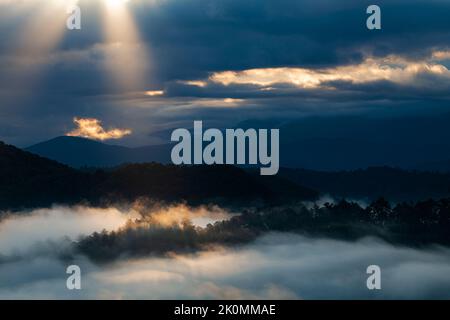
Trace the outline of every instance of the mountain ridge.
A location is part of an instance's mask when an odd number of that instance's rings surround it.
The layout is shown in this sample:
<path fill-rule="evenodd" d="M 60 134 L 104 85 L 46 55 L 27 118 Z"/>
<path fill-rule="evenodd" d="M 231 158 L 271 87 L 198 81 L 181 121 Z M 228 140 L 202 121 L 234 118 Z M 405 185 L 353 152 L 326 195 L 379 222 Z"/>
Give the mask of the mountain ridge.
<path fill-rule="evenodd" d="M 124 146 L 108 144 L 94 140 L 78 137 L 61 136 L 35 144 L 24 149 L 24 150 L 65 164 L 75 168 L 86 167 L 114 167 L 126 163 L 143 163 L 150 162 L 169 163 L 171 144 L 145 146 L 132 148 Z"/>
<path fill-rule="evenodd" d="M 267 203 L 297 200 L 312 200 L 318 196 L 318 192 L 298 185 L 280 177 L 266 177 L 258 175 L 253 175 L 238 167 L 225 165 L 205 166 L 180 166 L 159 164 L 154 162 L 127 164 L 108 169 L 82 170 L 74 168 L 3 143 L 0 146 L 0 210 L 15 210 L 39 207 L 46 207 L 56 204 L 68 204 L 87 203 L 93 205 L 109 205 L 113 203 L 129 203 L 141 198 L 172 202 L 186 202 L 194 204 L 221 203 L 227 204 L 238 203 Z"/>

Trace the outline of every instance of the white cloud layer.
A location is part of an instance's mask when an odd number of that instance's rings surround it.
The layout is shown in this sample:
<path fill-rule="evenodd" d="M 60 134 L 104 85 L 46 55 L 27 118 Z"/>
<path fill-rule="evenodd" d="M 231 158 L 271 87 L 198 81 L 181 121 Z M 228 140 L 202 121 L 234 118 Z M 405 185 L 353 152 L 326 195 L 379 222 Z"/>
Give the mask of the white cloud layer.
<path fill-rule="evenodd" d="M 35 244 L 41 242 L 50 241 L 57 241 L 65 237 L 75 239 L 82 235 L 88 235 L 94 232 L 99 232 L 103 230 L 115 230 L 124 225 L 129 218 L 136 217 L 137 213 L 133 211 L 127 212 L 122 212 L 115 208 L 101 209 L 80 206 L 71 208 L 65 207 L 55 207 L 51 209 L 40 209 L 22 213 L 17 215 L 12 215 L 0 221 L 0 254 L 7 255 L 16 252 L 26 250 Z"/>
<path fill-rule="evenodd" d="M 165 258 L 147 258 L 132 260 L 123 260 L 111 265 L 102 267 L 94 265 L 81 256 L 75 263 L 82 267 L 82 291 L 68 291 L 65 287 L 67 264 L 55 259 L 40 257 L 0 264 L 0 298 L 96 299 L 241 299 L 394 299 L 446 299 L 450 298 L 450 250 L 442 248 L 424 250 L 396 247 L 373 239 L 351 242 L 321 239 L 313 239 L 291 234 L 270 234 L 249 245 L 236 249 L 218 249 L 191 255 L 175 255 Z M 382 269 L 382 291 L 369 291 L 366 287 L 366 267 L 377 263 Z"/>

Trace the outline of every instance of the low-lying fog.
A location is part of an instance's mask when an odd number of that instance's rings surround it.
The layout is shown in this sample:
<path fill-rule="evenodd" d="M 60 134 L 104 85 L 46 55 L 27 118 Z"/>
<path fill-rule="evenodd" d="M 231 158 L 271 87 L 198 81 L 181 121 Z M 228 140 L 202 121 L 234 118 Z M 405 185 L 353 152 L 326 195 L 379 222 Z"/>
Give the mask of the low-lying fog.
<path fill-rule="evenodd" d="M 131 219 L 139 215 L 137 210 L 105 209 L 56 207 L 13 216 L 0 220 L 0 298 L 38 299 L 47 298 L 58 299 L 101 298 L 124 299 L 176 299 L 180 298 L 197 299 L 313 299 L 320 298 L 347 299 L 351 298 L 366 299 L 398 298 L 403 299 L 450 298 L 450 249 L 439 247 L 424 249 L 414 249 L 394 246 L 375 239 L 365 239 L 355 242 L 349 242 L 326 239 L 315 239 L 293 234 L 268 234 L 254 242 L 237 248 L 218 247 L 194 254 L 173 254 L 167 257 L 150 257 L 138 259 L 124 259 L 105 265 L 96 265 L 83 256 L 76 257 L 76 261 L 65 262 L 48 253 L 52 250 L 58 251 L 66 243 L 63 238 L 68 237 L 74 240 L 81 235 L 88 235 L 95 231 L 118 229 Z M 191 216 L 195 224 L 202 226 L 210 222 L 226 219 L 226 212 L 218 208 L 212 209 L 201 208 L 193 210 L 185 206 L 175 206 L 156 210 L 153 214 L 163 223 L 170 224 Z M 82 271 L 82 290 L 69 291 L 66 287 L 66 267 L 70 264 L 78 264 Z M 373 264 L 381 266 L 382 275 L 382 291 L 369 291 L 366 286 L 366 267 Z M 50 239 L 53 246 L 44 246 Z"/>

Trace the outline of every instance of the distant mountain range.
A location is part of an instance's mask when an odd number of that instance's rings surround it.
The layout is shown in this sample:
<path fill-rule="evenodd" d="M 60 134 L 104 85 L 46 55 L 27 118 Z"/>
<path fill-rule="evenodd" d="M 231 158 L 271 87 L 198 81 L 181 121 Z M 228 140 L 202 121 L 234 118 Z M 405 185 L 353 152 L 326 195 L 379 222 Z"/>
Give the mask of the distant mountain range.
<path fill-rule="evenodd" d="M 377 166 L 388 166 L 411 170 L 423 170 L 450 172 L 450 114 L 445 113 L 438 117 L 402 117 L 384 118 L 355 116 L 329 117 L 309 117 L 304 119 L 283 121 L 274 119 L 269 121 L 248 120 L 237 124 L 236 128 L 248 129 L 273 128 L 280 128 L 280 163 L 281 167 L 300 168 L 321 171 L 331 171 L 354 170 Z M 171 129 L 163 132 L 161 138 L 168 144 L 132 148 L 93 141 L 87 139 L 72 137 L 60 137 L 31 146 L 25 150 L 74 167 L 109 167 L 127 163 L 144 163 L 148 162 L 169 163 L 171 150 L 170 137 Z"/>
<path fill-rule="evenodd" d="M 259 176 L 259 170 L 220 165 L 214 166 L 179 166 L 154 163 L 138 163 L 122 165 L 114 168 L 102 169 L 91 168 L 82 170 L 73 168 L 0 142 L 0 209 L 12 209 L 47 206 L 57 203 L 71 204 L 85 201 L 95 204 L 108 203 L 112 201 L 132 201 L 140 197 L 144 197 L 168 201 L 187 201 L 193 203 L 217 202 L 228 203 L 240 202 L 249 205 L 256 201 L 286 203 L 293 201 L 317 199 L 322 194 L 338 198 L 374 200 L 380 196 L 392 201 L 415 200 L 446 197 L 450 196 L 450 174 L 409 171 L 387 167 L 375 167 L 362 170 L 328 172 L 299 169 L 280 168 L 279 174 L 275 176 Z M 86 146 L 103 151 L 100 155 L 105 158 L 113 150 L 113 155 L 120 156 L 118 152 L 130 149 L 116 146 L 110 146 L 80 138 L 59 138 L 51 141 L 50 145 L 56 148 L 61 141 L 65 148 L 72 143 L 80 149 L 73 150 L 66 149 L 66 159 L 77 150 L 79 159 L 88 152 Z M 102 162 L 112 164 L 115 162 Z"/>
<path fill-rule="evenodd" d="M 404 157 L 411 159 L 417 158 L 410 152 L 423 152 L 411 147 L 392 145 L 373 144 L 341 139 L 335 139 L 311 138 L 292 141 L 281 140 L 280 155 L 281 165 L 285 167 L 298 168 L 313 168 L 310 170 L 329 171 L 354 170 L 374 166 L 384 166 L 401 167 L 408 170 L 450 172 L 450 161 L 423 161 L 419 163 L 414 161 L 404 162 L 399 158 Z M 114 167 L 128 163 L 146 163 L 155 162 L 165 164 L 171 164 L 170 155 L 173 144 L 155 145 L 132 148 L 118 145 L 113 145 L 78 137 L 61 136 L 29 147 L 24 150 L 75 168 L 88 167 Z M 397 163 L 403 163 L 403 166 L 398 166 Z"/>
<path fill-rule="evenodd" d="M 413 171 L 408 171 L 396 168 L 386 167 L 370 167 L 365 169 L 346 171 L 329 172 L 298 169 L 281 168 L 278 175 L 295 183 L 316 190 L 320 190 L 322 194 L 327 194 L 333 197 L 338 198 L 373 201 L 379 197 L 383 197 L 391 201 L 409 201 L 444 198 L 450 196 L 450 174 L 446 173 Z"/>
<path fill-rule="evenodd" d="M 248 205 L 261 202 L 278 203 L 293 200 L 312 200 L 318 197 L 318 192 L 280 177 L 267 177 L 254 174 L 233 166 L 186 166 L 164 165 L 155 163 L 129 164 L 106 170 L 82 170 L 73 168 L 0 142 L 0 210 L 13 209 L 20 209 L 49 206 L 53 204 L 74 204 L 82 202 L 97 205 L 116 203 L 128 203 L 142 197 L 157 200 L 181 202 L 186 201 L 193 204 L 233 204 L 244 203 Z M 91 146 L 98 145 L 85 140 L 69 139 L 71 141 L 85 143 Z"/>
<path fill-rule="evenodd" d="M 357 170 L 375 166 L 388 166 L 406 169 L 450 171 L 450 113 L 443 113 L 438 116 L 425 115 L 411 116 L 402 116 L 398 115 L 387 118 L 360 115 L 308 117 L 301 119 L 280 121 L 276 119 L 270 120 L 249 120 L 238 123 L 237 128 L 280 128 L 280 166 L 323 171 Z"/>
<path fill-rule="evenodd" d="M 75 137 L 61 136 L 23 149 L 29 152 L 42 156 L 76 168 L 83 167 L 112 167 L 127 163 L 146 163 L 150 162 L 169 163 L 170 159 L 171 145 L 160 145 L 132 148 L 121 146 L 107 144 L 79 137 Z"/>
<path fill-rule="evenodd" d="M 446 173 L 450 173 L 450 160 L 443 160 L 445 161 L 440 161 L 428 162 L 420 164 L 416 167 L 417 170 L 428 171 L 432 171 Z"/>

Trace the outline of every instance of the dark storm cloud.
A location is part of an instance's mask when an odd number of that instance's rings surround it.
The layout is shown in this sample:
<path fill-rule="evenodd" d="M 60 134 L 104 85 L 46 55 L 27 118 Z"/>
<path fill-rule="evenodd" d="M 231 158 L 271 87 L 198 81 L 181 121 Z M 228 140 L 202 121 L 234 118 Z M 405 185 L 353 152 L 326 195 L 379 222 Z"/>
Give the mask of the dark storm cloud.
<path fill-rule="evenodd" d="M 165 96 L 157 98 L 142 97 L 139 93 L 119 92 L 112 86 L 112 79 L 105 70 L 105 58 L 110 48 L 104 44 L 102 6 L 94 1 L 81 0 L 83 30 L 66 32 L 55 49 L 45 57 L 31 56 L 27 64 L 18 67 L 17 41 L 31 12 L 22 15 L 13 10 L 0 13 L 0 98 L 1 104 L 0 139 L 23 146 L 62 134 L 72 129 L 72 117 L 99 117 L 107 126 L 133 127 L 135 135 L 125 142 L 143 144 L 151 133 L 190 123 L 195 119 L 202 119 L 212 124 L 232 125 L 247 118 L 294 117 L 331 112 L 385 110 L 384 106 L 404 105 L 407 100 L 416 106 L 410 110 L 440 108 L 448 101 L 449 80 L 434 74 L 425 73 L 414 76 L 414 85 L 381 80 L 356 83 L 345 81 L 327 82 L 334 90 L 300 88 L 291 84 L 279 83 L 273 85 L 273 90 L 264 90 L 252 84 L 231 84 L 227 86 L 210 82 L 204 87 L 181 84 L 182 80 L 207 80 L 212 73 L 229 70 L 237 71 L 255 68 L 298 67 L 314 70 L 363 63 L 368 56 L 381 58 L 392 54 L 413 61 L 421 61 L 437 50 L 446 50 L 450 41 L 450 3 L 446 1 L 419 1 L 381 0 L 376 3 L 382 8 L 382 30 L 370 31 L 365 26 L 369 1 L 257 0 L 225 0 L 205 1 L 199 0 L 167 1 L 134 0 L 128 3 L 144 46 L 148 47 L 150 59 L 145 81 L 132 91 L 165 90 Z M 226 105 L 223 99 L 243 99 L 238 103 Z"/>
<path fill-rule="evenodd" d="M 158 84 L 168 80 L 203 78 L 213 71 L 289 66 L 316 67 L 333 66 L 361 62 L 366 54 L 381 56 L 396 54 L 416 58 L 425 57 L 432 49 L 446 48 L 450 42 L 450 3 L 446 1 L 425 1 L 381 0 L 376 3 L 382 8 L 382 31 L 368 31 L 365 25 L 367 16 L 365 10 L 372 2 L 351 0 L 337 1 L 248 0 L 208 1 L 195 0 L 179 1 L 134 1 L 130 6 L 142 39 L 150 47 L 155 76 L 151 79 Z M 88 54 L 94 61 L 72 71 L 75 81 L 83 75 L 84 80 L 98 79 L 98 70 L 92 67 L 98 64 L 94 57 L 101 59 L 101 54 L 91 48 L 102 42 L 102 7 L 96 2 L 81 1 L 83 30 L 75 32 L 67 32 L 58 48 L 64 52 L 68 50 L 91 50 Z M 3 22 L 0 32 L 2 40 L 1 52 L 5 55 L 11 48 L 11 39 L 25 22 L 21 16 L 13 30 L 12 23 Z M 71 77 L 56 65 L 49 73 L 54 82 Z"/>
<path fill-rule="evenodd" d="M 186 1 L 167 1 L 156 7 L 145 10 L 140 10 L 137 17 L 144 36 L 153 47 L 153 53 L 163 77 L 167 79 L 201 77 L 205 72 L 283 66 L 308 66 L 312 67 L 336 65 L 361 62 L 365 53 L 377 56 L 396 54 L 418 58 L 428 54 L 432 47 L 447 47 L 450 39 L 450 24 L 448 17 L 450 10 L 450 3 L 443 1 L 377 1 L 382 10 L 382 30 L 373 32 L 367 30 L 365 24 L 366 18 L 365 9 L 372 3 L 368 1 L 331 1 L 251 0 L 243 2 L 238 0 L 205 2 L 196 0 Z"/>

